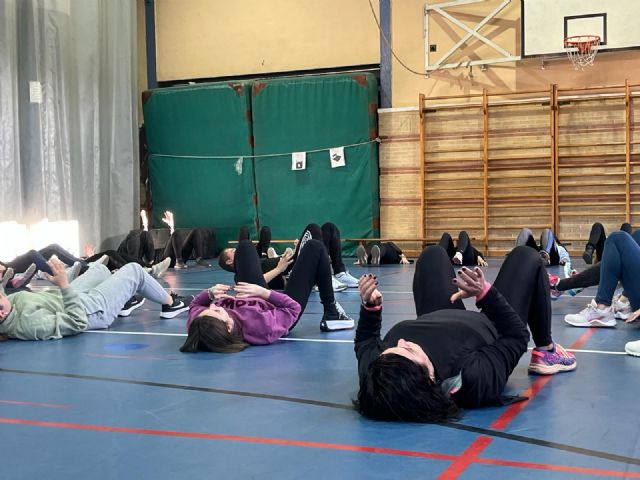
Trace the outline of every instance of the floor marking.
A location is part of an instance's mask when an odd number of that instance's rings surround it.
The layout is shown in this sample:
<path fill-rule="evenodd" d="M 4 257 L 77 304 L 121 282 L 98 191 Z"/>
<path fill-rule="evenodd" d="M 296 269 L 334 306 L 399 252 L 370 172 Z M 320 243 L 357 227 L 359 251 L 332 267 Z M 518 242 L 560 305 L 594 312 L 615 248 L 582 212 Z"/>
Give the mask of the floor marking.
<path fill-rule="evenodd" d="M 45 408 L 58 409 L 67 409 L 71 408 L 71 405 L 58 404 L 54 404 L 35 402 L 30 402 L 10 400 L 0 400 L 0 404 L 22 405 L 29 406 L 33 406 Z"/>
<path fill-rule="evenodd" d="M 31 375 L 38 376 L 45 376 L 107 382 L 134 385 L 156 387 L 199 392 L 220 394 L 280 401 L 317 406 L 334 408 L 346 410 L 353 410 L 353 406 L 349 404 L 344 404 L 277 395 L 232 390 L 215 388 L 176 384 L 137 380 L 123 378 L 76 374 L 53 372 L 34 371 L 17 369 L 0 368 L 0 372 Z"/>
<path fill-rule="evenodd" d="M 476 462 L 479 456 L 492 441 L 492 439 L 488 437 L 480 436 L 459 456 L 457 460 L 452 463 L 442 474 L 438 476 L 438 480 L 444 480 L 457 479 L 459 475 L 463 473 L 471 464 Z"/>
<path fill-rule="evenodd" d="M 4 424 L 88 431 L 160 436 L 165 437 L 184 438 L 245 443 L 344 451 L 368 453 L 450 461 L 455 465 L 476 463 L 480 464 L 528 469 L 565 472 L 628 478 L 640 478 L 640 472 L 632 472 L 579 467 L 504 460 L 478 457 L 481 452 L 491 441 L 490 437 L 480 437 L 463 455 L 457 455 L 356 445 L 294 440 L 264 437 L 217 434 L 211 433 L 191 432 L 96 425 L 41 421 L 23 419 L 0 417 L 0 424 Z M 440 478 L 457 478 L 458 474 L 454 472 Z M 458 463 L 462 458 L 463 462 Z"/>
<path fill-rule="evenodd" d="M 498 430 L 505 429 L 508 425 L 528 404 L 537 394 L 555 375 L 546 375 L 541 377 L 532 383 L 530 387 L 526 391 L 522 393 L 522 396 L 529 397 L 529 399 L 525 401 L 516 403 L 509 406 L 505 412 L 496 420 L 491 424 L 490 428 Z M 594 328 L 590 328 L 569 347 L 575 349 L 583 345 L 593 334 L 595 330 Z"/>
<path fill-rule="evenodd" d="M 110 330 L 89 330 L 82 333 L 96 333 L 122 335 L 136 335 L 159 336 L 187 337 L 187 333 L 173 333 L 151 332 L 120 331 Z M 285 341 L 309 342 L 324 343 L 342 343 L 353 344 L 353 339 L 318 339 L 285 337 L 278 340 Z M 579 353 L 587 353 L 607 355 L 627 355 L 627 353 L 623 351 L 611 351 L 589 350 L 585 350 L 574 348 L 566 348 L 567 351 Z M 528 350 L 532 350 L 533 347 L 528 347 Z"/>
<path fill-rule="evenodd" d="M 137 385 L 219 394 L 223 394 L 266 399 L 318 406 L 343 410 L 354 410 L 353 406 L 349 404 L 341 404 L 289 397 L 247 392 L 181 385 L 106 377 L 91 376 L 75 374 L 5 369 L 0 367 L 0 372 L 31 375 L 57 377 Z M 529 444 L 557 450 L 635 465 L 640 465 L 640 459 L 613 454 L 596 450 L 588 449 L 540 439 L 464 424 L 457 422 L 446 422 L 437 426 L 475 433 L 486 436 L 504 439 L 521 443 Z"/>

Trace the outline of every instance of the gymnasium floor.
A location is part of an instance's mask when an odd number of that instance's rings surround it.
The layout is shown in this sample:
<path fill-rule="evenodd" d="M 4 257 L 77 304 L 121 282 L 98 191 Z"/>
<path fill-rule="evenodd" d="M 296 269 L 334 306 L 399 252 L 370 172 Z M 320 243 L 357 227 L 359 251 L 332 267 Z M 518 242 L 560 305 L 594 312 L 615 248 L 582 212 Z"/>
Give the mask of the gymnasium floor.
<path fill-rule="evenodd" d="M 57 341 L 37 342 L 8 341 L 0 344 L 0 416 L 2 477 L 13 479 L 49 478 L 138 479 L 214 478 L 237 479 L 260 478 L 296 479 L 423 478 L 511 479 L 640 478 L 640 359 L 623 354 L 624 342 L 640 338 L 640 328 L 619 323 L 617 329 L 579 329 L 564 325 L 563 314 L 581 310 L 593 288 L 576 298 L 564 297 L 553 303 L 554 338 L 566 347 L 575 349 L 579 364 L 577 371 L 550 377 L 529 376 L 526 369 L 530 355 L 525 355 L 509 381 L 508 392 L 524 392 L 531 400 L 511 407 L 468 411 L 460 422 L 441 426 L 376 422 L 362 418 L 349 406 L 358 386 L 352 342 L 354 332 L 321 333 L 318 327 L 322 310 L 315 292 L 302 319 L 290 337 L 267 347 L 252 347 L 238 354 L 181 354 L 178 349 L 185 337 L 185 314 L 170 320 L 159 319 L 159 306 L 147 303 L 129 317 L 118 319 L 109 331 L 91 332 Z M 384 298 L 384 328 L 415 315 L 411 290 L 413 265 L 366 268 L 379 276 Z M 182 294 L 193 294 L 217 282 L 231 282 L 231 274 L 215 268 L 194 267 L 165 275 L 166 282 Z M 356 315 L 360 303 L 356 289 L 336 295 L 349 314 Z M 495 278 L 501 259 L 493 258 L 485 271 L 490 279 Z M 354 265 L 350 270 L 355 276 L 366 270 Z M 581 259 L 574 267 L 584 268 Z"/>

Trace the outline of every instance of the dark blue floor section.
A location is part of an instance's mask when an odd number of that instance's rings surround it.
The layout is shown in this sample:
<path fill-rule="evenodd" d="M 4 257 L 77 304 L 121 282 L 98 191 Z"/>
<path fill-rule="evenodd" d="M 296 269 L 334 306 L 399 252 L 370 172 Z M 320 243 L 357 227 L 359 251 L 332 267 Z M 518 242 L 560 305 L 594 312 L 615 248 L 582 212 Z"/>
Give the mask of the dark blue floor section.
<path fill-rule="evenodd" d="M 46 342 L 8 341 L 0 344 L 0 423 L 3 478 L 155 478 L 277 478 L 281 479 L 428 478 L 511 479 L 528 478 L 640 478 L 640 386 L 640 359 L 621 354 L 627 341 L 640 338 L 640 328 L 626 325 L 595 331 L 578 350 L 578 370 L 551 378 L 503 429 L 492 425 L 508 411 L 505 407 L 468 411 L 458 425 L 423 425 L 376 422 L 362 418 L 350 408 L 357 389 L 357 373 L 352 341 L 354 332 L 320 333 L 319 326 L 322 309 L 315 292 L 301 321 L 288 338 L 269 346 L 252 347 L 238 354 L 182 354 L 178 350 L 185 336 L 185 316 L 169 320 L 159 319 L 159 307 L 148 302 L 129 317 L 118 319 L 110 330 Z M 397 322 L 415 316 L 411 290 L 413 266 L 367 267 L 378 276 L 384 294 L 384 331 Z M 231 275 L 216 268 L 191 267 L 185 271 L 166 273 L 165 282 L 180 293 L 195 293 L 217 282 L 232 282 Z M 563 297 L 553 304 L 554 339 L 568 348 L 588 331 L 567 326 L 562 315 L 582 309 L 596 289 L 591 289 L 576 297 Z M 523 392 L 542 377 L 527 375 L 528 353 L 510 378 L 509 393 Z M 357 315 L 360 296 L 353 290 L 335 295 L 349 314 Z M 494 279 L 501 259 L 491 259 L 485 275 Z M 473 454 L 471 447 L 487 438 L 487 444 Z M 360 274 L 366 270 L 354 266 L 351 273 Z"/>

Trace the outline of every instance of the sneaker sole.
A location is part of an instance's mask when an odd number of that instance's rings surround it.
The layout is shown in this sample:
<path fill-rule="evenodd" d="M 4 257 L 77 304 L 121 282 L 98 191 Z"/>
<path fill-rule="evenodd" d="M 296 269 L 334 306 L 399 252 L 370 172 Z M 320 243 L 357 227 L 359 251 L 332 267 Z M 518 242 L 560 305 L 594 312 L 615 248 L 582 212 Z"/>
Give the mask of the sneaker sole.
<path fill-rule="evenodd" d="M 592 264 L 593 259 L 592 255 L 591 255 L 586 252 L 585 251 L 582 255 L 583 261 L 584 259 L 585 264 L 590 265 Z"/>
<path fill-rule="evenodd" d="M 638 351 L 634 351 L 630 349 L 625 345 L 625 352 L 629 355 L 636 357 L 640 357 L 640 352 Z"/>
<path fill-rule="evenodd" d="M 340 320 L 332 321 L 330 327 L 324 319 L 320 324 L 320 330 L 323 332 L 331 332 L 345 330 L 352 330 L 355 326 L 355 321 L 348 321 L 347 320 L 341 321 Z"/>
<path fill-rule="evenodd" d="M 363 267 L 367 265 L 366 255 L 366 251 L 363 249 L 358 249 L 357 252 L 357 257 L 359 265 Z"/>
<path fill-rule="evenodd" d="M 126 317 L 130 316 L 132 312 L 143 305 L 146 299 L 142 298 L 140 302 L 125 310 L 121 310 L 119 314 L 117 315 L 120 317 Z"/>
<path fill-rule="evenodd" d="M 333 290 L 335 292 L 342 292 L 346 290 L 347 290 L 348 286 L 344 284 L 342 284 L 342 285 L 334 287 Z"/>
<path fill-rule="evenodd" d="M 529 365 L 528 372 L 543 375 L 552 375 L 557 373 L 575 370 L 577 366 L 577 361 L 571 365 L 539 365 L 537 364 L 533 365 Z"/>
<path fill-rule="evenodd" d="M 371 251 L 371 265 L 378 266 L 380 265 L 380 255 L 381 253 L 379 249 L 374 247 Z"/>
<path fill-rule="evenodd" d="M 591 322 L 573 322 L 569 320 L 565 319 L 565 323 L 577 327 L 594 327 L 598 328 L 607 327 L 611 328 L 616 326 L 616 320 L 614 319 L 602 321 L 603 320 L 594 320 Z"/>
<path fill-rule="evenodd" d="M 169 312 L 161 312 L 160 315 L 161 318 L 170 319 L 175 317 L 184 312 L 188 310 L 189 306 L 184 306 L 176 310 Z"/>

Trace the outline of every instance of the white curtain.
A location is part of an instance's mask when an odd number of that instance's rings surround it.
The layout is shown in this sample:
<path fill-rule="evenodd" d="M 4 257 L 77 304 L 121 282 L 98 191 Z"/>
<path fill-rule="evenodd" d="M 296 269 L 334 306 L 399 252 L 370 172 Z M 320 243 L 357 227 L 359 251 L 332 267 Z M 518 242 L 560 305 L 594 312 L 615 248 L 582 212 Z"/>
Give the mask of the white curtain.
<path fill-rule="evenodd" d="M 110 247 L 135 224 L 139 202 L 136 83 L 136 7 L 132 0 L 0 0 L 0 210 L 0 221 L 13 220 L 29 224 L 46 217 L 50 221 L 78 219 L 80 226 L 80 242 Z M 30 82 L 41 82 L 42 103 L 32 103 L 30 95 Z"/>

